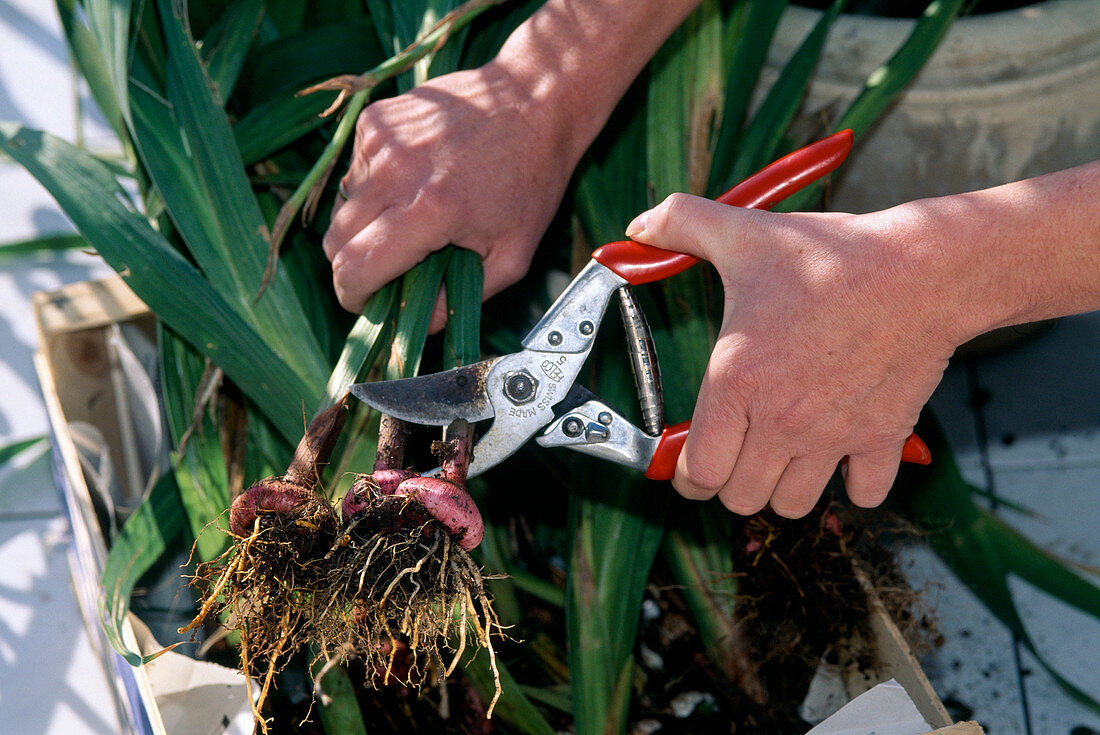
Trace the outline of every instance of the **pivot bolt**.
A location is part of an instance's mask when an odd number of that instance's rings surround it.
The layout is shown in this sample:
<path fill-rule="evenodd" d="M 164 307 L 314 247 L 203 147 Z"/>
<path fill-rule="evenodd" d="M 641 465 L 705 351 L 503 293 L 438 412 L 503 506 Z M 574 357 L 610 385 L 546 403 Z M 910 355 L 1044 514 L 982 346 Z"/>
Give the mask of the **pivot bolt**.
<path fill-rule="evenodd" d="M 568 417 L 562 424 L 562 431 L 567 437 L 574 438 L 580 436 L 584 429 L 584 425 L 582 420 L 576 417 Z"/>
<path fill-rule="evenodd" d="M 535 397 L 538 385 L 538 381 L 525 369 L 506 373 L 504 384 L 504 396 L 515 405 L 521 405 L 531 402 Z"/>

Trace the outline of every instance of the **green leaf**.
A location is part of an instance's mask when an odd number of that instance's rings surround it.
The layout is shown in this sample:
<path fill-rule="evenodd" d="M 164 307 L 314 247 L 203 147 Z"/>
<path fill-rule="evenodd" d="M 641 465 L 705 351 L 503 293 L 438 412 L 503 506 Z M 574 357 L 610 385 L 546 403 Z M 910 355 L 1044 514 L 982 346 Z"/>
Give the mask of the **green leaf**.
<path fill-rule="evenodd" d="M 206 562 L 216 558 L 229 546 L 228 521 L 224 513 L 231 503 L 228 480 L 218 427 L 213 418 L 211 405 L 196 406 L 196 400 L 209 405 L 215 402 L 210 398 L 216 385 L 209 382 L 213 376 L 207 371 L 203 357 L 171 331 L 161 328 L 159 335 L 162 383 L 162 399 L 168 426 L 177 455 L 173 465 L 180 497 L 200 559 Z M 202 412 L 195 416 L 197 407 Z"/>
<path fill-rule="evenodd" d="M 385 379 L 414 376 L 418 371 L 433 311 L 435 307 L 446 267 L 454 251 L 452 246 L 431 255 L 402 277 L 400 304 L 389 361 L 384 374 Z"/>
<path fill-rule="evenodd" d="M 95 35 L 86 23 L 86 17 L 77 13 L 75 0 L 54 0 L 61 21 L 69 51 L 88 87 L 96 104 L 120 140 L 125 140 L 127 134 L 118 96 L 112 80 L 112 72 L 108 66 Z"/>
<path fill-rule="evenodd" d="M 910 34 L 894 54 L 881 66 L 871 73 L 860 92 L 836 125 L 837 129 L 851 128 L 857 137 L 870 126 L 902 90 L 921 70 L 966 4 L 967 0 L 935 0 L 930 3 Z"/>
<path fill-rule="evenodd" d="M 480 340 L 481 310 L 481 299 L 483 283 L 483 272 L 480 257 L 472 251 L 455 247 L 446 269 L 444 282 L 446 291 L 448 318 L 444 348 L 444 367 L 455 367 L 475 363 L 481 359 Z"/>
<path fill-rule="evenodd" d="M 857 144 L 861 135 L 888 107 L 905 86 L 916 76 L 933 53 L 966 3 L 966 0 L 935 0 L 930 3 L 910 34 L 890 59 L 870 74 L 861 91 L 834 127 L 835 131 L 850 128 L 855 132 Z M 776 211 L 795 211 L 803 209 L 820 196 L 822 183 L 818 182 L 800 191 L 776 207 Z"/>
<path fill-rule="evenodd" d="M 91 247 L 84 237 L 76 233 L 70 234 L 52 234 L 0 245 L 0 259 L 17 257 L 35 254 L 52 253 L 72 250 L 87 249 Z"/>
<path fill-rule="evenodd" d="M 484 21 L 472 26 L 469 37 L 465 40 L 463 58 L 461 64 L 461 68 L 475 68 L 483 65 L 495 57 L 506 40 L 514 30 L 544 4 L 542 0 L 511 0 L 490 16 L 484 16 Z"/>
<path fill-rule="evenodd" d="M 652 62 L 646 111 L 647 115 L 646 160 L 650 186 L 657 202 L 673 192 L 703 193 L 710 162 L 711 128 L 721 106 L 722 81 L 720 75 L 722 17 L 716 1 L 708 0 L 692 13 L 661 48 Z"/>
<path fill-rule="evenodd" d="M 49 444 L 49 438 L 45 436 L 40 436 L 14 442 L 0 447 L 0 470 L 4 469 L 17 458 L 35 448 L 47 448 Z"/>
<path fill-rule="evenodd" d="M 738 645 L 743 635 L 734 616 L 737 607 L 738 581 L 735 575 L 731 550 L 733 539 L 726 511 L 715 500 L 705 503 L 680 501 L 677 505 L 673 526 L 665 536 L 662 553 L 692 613 L 693 620 L 707 654 L 717 669 L 733 682 L 740 683 L 745 657 Z"/>
<path fill-rule="evenodd" d="M 179 540 L 184 529 L 184 512 L 172 474 L 166 474 L 158 481 L 149 496 L 132 514 L 114 540 L 105 565 L 102 578 L 103 594 L 100 600 L 101 621 L 107 638 L 113 648 L 131 665 L 138 666 L 158 657 L 163 651 L 145 655 L 130 649 L 123 640 L 122 627 L 130 608 L 130 598 L 137 581 Z"/>
<path fill-rule="evenodd" d="M 572 697 L 571 688 L 567 685 L 561 685 L 553 688 L 528 686 L 520 685 L 524 692 L 529 698 L 566 714 L 572 714 Z"/>
<path fill-rule="evenodd" d="M 367 735 L 367 731 L 361 711 L 359 707 L 351 678 L 346 668 L 342 664 L 326 669 L 322 681 L 323 690 L 327 699 L 322 701 L 320 711 L 321 720 L 327 733 L 343 735 Z M 316 645 L 310 646 L 311 670 L 313 677 L 317 677 L 321 672 L 326 662 L 319 652 Z"/>
<path fill-rule="evenodd" d="M 255 105 L 282 94 L 293 94 L 309 84 L 340 74 L 361 72 L 381 62 L 385 57 L 375 38 L 373 25 L 369 16 L 362 17 L 332 25 L 308 28 L 292 35 L 284 36 L 263 45 L 252 64 L 247 80 L 238 97 L 245 105 Z"/>
<path fill-rule="evenodd" d="M 668 484 L 646 483 L 634 472 L 603 462 L 586 462 L 583 476 L 589 493 L 574 491 L 570 496 L 570 516 L 574 519 L 575 541 L 570 560 L 566 598 L 566 626 L 569 645 L 571 679 L 584 685 L 573 687 L 575 724 L 578 735 L 622 732 L 629 698 L 621 697 L 619 678 L 631 658 L 637 632 L 644 588 L 663 534 L 662 516 L 668 504 Z M 600 385 L 600 393 L 608 398 L 606 384 Z"/>
<path fill-rule="evenodd" d="M 129 113 L 128 95 L 130 62 L 129 53 L 131 48 L 130 35 L 131 0 L 83 0 L 84 13 L 88 20 L 88 26 L 101 52 L 102 66 L 114 89 L 114 97 L 117 101 L 116 109 L 126 118 Z M 88 56 L 84 59 L 98 65 Z M 82 46 L 87 42 L 81 41 Z"/>
<path fill-rule="evenodd" d="M 22 165 L 48 190 L 75 225 L 108 263 L 123 276 L 130 287 L 167 325 L 211 359 L 260 406 L 287 440 L 295 444 L 301 433 L 300 405 L 317 405 L 320 398 L 319 384 L 308 384 L 299 379 L 265 341 L 147 221 L 132 208 L 126 195 L 104 165 L 74 146 L 52 136 L 11 123 L 0 123 L 0 147 Z"/>
<path fill-rule="evenodd" d="M 573 686 L 575 723 L 578 735 L 622 732 L 620 725 L 625 724 L 625 707 L 630 701 L 620 698 L 620 678 L 634 650 L 644 589 L 663 536 L 671 492 L 667 483 L 649 482 L 637 472 L 606 462 L 586 458 L 574 464 L 574 483 L 569 498 L 570 531 L 573 535 L 566 589 L 566 629 L 572 682 L 583 682 L 583 686 Z M 637 404 L 634 385 L 624 373 L 624 349 L 619 341 L 605 337 L 595 358 L 596 392 L 609 404 L 622 408 Z"/>
<path fill-rule="evenodd" d="M 722 183 L 716 190 L 724 191 L 777 158 L 783 137 L 799 108 L 821 54 L 828 31 L 848 0 L 834 0 L 831 6 L 820 18 L 783 68 L 779 76 L 738 141 L 736 154 L 728 170 L 722 173 Z"/>
<path fill-rule="evenodd" d="M 518 684 L 503 661 L 498 657 L 497 662 L 502 692 L 493 712 L 494 719 L 500 719 L 518 732 L 528 735 L 555 735 L 555 730 L 527 696 L 523 687 Z M 463 672 L 486 702 L 492 697 L 495 691 L 495 685 L 488 659 L 488 655 L 484 650 L 480 650 L 475 657 L 463 665 Z"/>
<path fill-rule="evenodd" d="M 234 126 L 233 132 L 244 165 L 255 164 L 321 126 L 327 121 L 319 115 L 335 100 L 335 93 L 318 92 L 298 98 L 293 91 L 282 92 L 250 109 Z"/>
<path fill-rule="evenodd" d="M 460 69 L 460 61 L 469 27 L 463 27 L 443 46 L 419 62 L 422 78 L 418 83 L 428 78 L 449 73 Z M 425 34 L 446 15 L 462 4 L 462 0 L 428 0 L 421 24 L 420 36 Z"/>
<path fill-rule="evenodd" d="M 1072 696 L 1091 708 L 1100 711 L 1100 702 L 1054 670 L 1038 649 L 1027 631 L 1008 584 L 1008 575 L 1016 575 L 1052 596 L 1100 620 L 1100 588 L 1075 572 L 1049 553 L 1041 549 L 988 511 L 974 503 L 972 487 L 963 479 L 941 429 L 927 410 L 915 429 L 928 445 L 933 457 L 932 464 L 924 468 L 905 467 L 891 496 L 918 525 L 926 531 L 932 547 L 985 606 L 1028 647 L 1040 662 Z"/>
<path fill-rule="evenodd" d="M 713 197 L 722 193 L 721 184 L 727 181 L 737 152 L 737 140 L 754 90 L 780 19 L 787 6 L 786 0 L 747 0 L 736 5 L 733 13 L 726 23 L 723 46 L 726 53 L 722 66 L 726 82 L 723 97 L 723 106 L 716 135 L 708 188 L 709 195 Z"/>
<path fill-rule="evenodd" d="M 348 335 L 343 350 L 326 386 L 324 403 L 317 410 L 330 406 L 346 393 L 350 385 L 356 381 L 364 371 L 376 363 L 388 341 L 386 337 L 393 326 L 392 319 L 399 284 L 393 282 L 385 286 L 368 301 L 361 316 L 356 321 Z"/>
<path fill-rule="evenodd" d="M 289 35 L 299 32 L 303 27 L 309 4 L 300 0 L 266 0 L 268 12 L 282 35 Z"/>
<path fill-rule="evenodd" d="M 236 0 L 224 12 L 214 26 L 210 28 L 199 46 L 201 57 L 206 66 L 216 97 L 223 106 L 234 88 L 265 10 L 263 0 Z"/>
<path fill-rule="evenodd" d="M 145 84 L 135 84 L 131 94 L 133 139 L 147 174 L 153 183 L 176 230 L 185 243 L 189 253 L 214 288 L 223 295 L 242 317 L 254 325 L 255 320 L 248 307 L 238 296 L 239 290 L 238 280 L 230 268 L 218 266 L 226 256 L 205 191 L 190 158 L 186 141 L 181 137 L 180 124 L 168 102 Z M 140 76 L 140 62 L 135 67 L 135 77 Z"/>
<path fill-rule="evenodd" d="M 206 265 L 205 272 L 218 268 L 231 272 L 237 291 L 237 297 L 255 316 L 257 329 L 295 372 L 308 383 L 322 385 L 330 370 L 286 274 L 278 270 L 266 292 L 257 299 L 267 263 L 268 249 L 268 229 L 248 180 L 225 113 L 210 92 L 211 82 L 187 33 L 181 7 L 170 0 L 159 0 L 168 53 L 166 98 L 180 124 L 194 170 L 207 203 L 204 222 L 215 229 L 207 234 L 217 245 L 223 255 L 220 263 Z"/>
<path fill-rule="evenodd" d="M 639 161 L 638 151 L 646 151 L 646 116 L 635 112 L 644 108 L 644 87 L 636 86 L 627 95 L 613 114 L 611 121 L 589 149 L 578 168 L 574 203 L 582 228 L 590 246 L 594 248 L 601 244 L 622 239 L 625 226 L 637 214 L 650 206 L 647 190 L 648 179 L 645 163 Z"/>

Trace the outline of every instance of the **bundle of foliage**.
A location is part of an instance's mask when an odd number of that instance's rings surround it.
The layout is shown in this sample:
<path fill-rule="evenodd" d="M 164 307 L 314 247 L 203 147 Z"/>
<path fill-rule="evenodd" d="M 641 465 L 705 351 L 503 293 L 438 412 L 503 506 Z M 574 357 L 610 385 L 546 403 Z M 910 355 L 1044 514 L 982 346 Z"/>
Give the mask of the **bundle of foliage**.
<path fill-rule="evenodd" d="M 137 580 L 165 551 L 194 547 L 204 605 L 238 634 L 219 653 L 258 677 L 265 697 L 259 723 L 281 728 L 308 716 L 280 699 L 280 680 L 303 668 L 316 679 L 315 727 L 340 733 L 408 732 L 411 725 L 455 732 L 622 733 L 639 720 L 673 721 L 671 701 L 691 687 L 713 693 L 714 701 L 691 716 L 700 730 L 734 722 L 776 731 L 799 724 L 777 722 L 808 677 L 775 676 L 758 638 L 775 635 L 774 614 L 798 624 L 797 611 L 740 604 L 743 576 L 765 567 L 804 590 L 839 568 L 795 560 L 844 558 L 863 536 L 824 508 L 803 523 L 742 524 L 710 505 L 678 502 L 669 488 L 605 463 L 526 450 L 467 486 L 484 514 L 483 541 L 459 564 L 460 537 L 426 528 L 429 519 L 391 524 L 407 503 L 382 490 L 382 472 L 435 461 L 417 446 L 438 437 L 415 436 L 404 462 L 375 464 L 379 418 L 356 404 L 324 457 L 312 452 L 306 480 L 295 452 L 309 418 L 337 406 L 351 382 L 437 370 L 516 349 L 530 317 L 548 307 L 547 275 L 585 257 L 590 248 L 617 238 L 634 215 L 673 190 L 714 196 L 780 155 L 832 129 L 853 128 L 858 138 L 926 60 L 964 2 L 932 2 L 907 40 L 838 118 L 798 135 L 799 103 L 843 0 L 832 3 L 772 84 L 758 89 L 767 49 L 786 3 L 767 0 L 705 0 L 657 54 L 586 156 L 524 284 L 498 297 L 507 307 L 480 314 L 481 268 L 474 254 L 449 247 L 375 294 L 357 319 L 338 308 L 320 242 L 357 115 L 369 100 L 406 91 L 430 76 L 482 64 L 540 3 L 442 0 L 57 0 L 75 62 L 123 146 L 124 161 L 105 161 L 42 132 L 0 123 L 0 147 L 49 188 L 90 246 L 118 271 L 158 317 L 164 403 L 175 450 L 173 466 L 115 540 L 105 576 L 104 625 L 120 653 L 137 666 L 146 658 L 126 647 L 118 633 Z M 1095 591 L 1042 555 L 1013 553 L 1023 543 L 974 504 L 934 426 L 921 426 L 938 462 L 902 480 L 920 489 L 905 496 L 950 561 L 1014 629 L 1023 630 L 1004 579 L 1011 569 L 1046 587 L 1060 584 L 1083 609 L 1100 610 Z M 721 289 L 711 271 L 698 267 L 641 293 L 664 361 L 667 413 L 674 421 L 689 417 L 717 327 Z M 635 401 L 616 334 L 608 333 L 591 359 L 594 389 L 628 414 Z M 409 570 L 439 579 L 458 563 L 465 583 L 423 597 Z M 427 339 L 428 322 L 441 282 L 452 314 L 445 337 Z M 801 607 L 808 628 L 838 599 L 825 594 Z M 830 641 L 817 639 L 782 659 L 816 661 Z M 814 204 L 822 191 L 815 187 L 784 204 L 790 210 Z M 246 483 L 266 476 L 295 486 L 246 491 Z M 400 591 L 406 617 L 376 613 Z M 795 553 L 808 534 L 813 554 Z M 494 627 L 512 640 L 489 640 Z"/>

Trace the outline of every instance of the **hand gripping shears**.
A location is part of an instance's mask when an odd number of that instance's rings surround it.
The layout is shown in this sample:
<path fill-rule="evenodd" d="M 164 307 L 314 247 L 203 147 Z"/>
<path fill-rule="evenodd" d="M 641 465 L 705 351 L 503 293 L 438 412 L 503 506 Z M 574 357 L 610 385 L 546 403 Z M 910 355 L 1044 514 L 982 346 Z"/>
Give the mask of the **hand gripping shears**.
<path fill-rule="evenodd" d="M 543 447 L 565 447 L 643 471 L 651 479 L 671 479 L 691 422 L 664 426 L 658 363 L 648 326 L 628 287 L 670 277 L 695 264 L 699 259 L 630 241 L 602 245 L 523 340 L 521 351 L 431 375 L 352 385 L 351 394 L 383 413 L 414 424 L 445 426 L 460 418 L 472 423 L 493 418 L 493 423 L 475 444 L 468 477 L 474 477 L 508 458 L 532 437 Z M 617 294 L 624 318 L 645 428 L 636 426 L 575 381 L 592 348 L 599 326 L 612 297 Z M 719 197 L 716 201 L 738 207 L 766 209 L 835 169 L 846 157 L 852 145 L 852 131 L 844 130 L 809 145 L 769 165 Z M 904 444 L 902 460 L 927 465 L 931 456 L 925 444 L 913 433 Z"/>

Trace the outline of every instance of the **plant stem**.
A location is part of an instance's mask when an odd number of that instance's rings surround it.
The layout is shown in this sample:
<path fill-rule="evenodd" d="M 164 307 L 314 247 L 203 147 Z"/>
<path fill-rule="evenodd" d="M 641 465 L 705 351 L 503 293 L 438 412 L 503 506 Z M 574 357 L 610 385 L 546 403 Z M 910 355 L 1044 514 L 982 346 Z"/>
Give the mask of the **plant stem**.
<path fill-rule="evenodd" d="M 466 483 L 466 477 L 472 457 L 473 428 L 465 419 L 457 419 L 447 427 L 444 436 L 444 452 L 442 463 L 441 478 L 465 487 Z"/>
<path fill-rule="evenodd" d="M 383 414 L 380 420 L 377 449 L 374 467 L 374 471 L 394 469 L 402 469 L 403 465 L 406 444 L 411 428 L 408 423 L 395 417 Z"/>
<path fill-rule="evenodd" d="M 286 471 L 286 479 L 306 487 L 315 488 L 319 485 L 320 467 L 326 464 L 335 446 L 347 414 L 349 393 L 345 395 L 333 405 L 317 414 L 311 422 L 296 449 L 292 460 Z"/>

